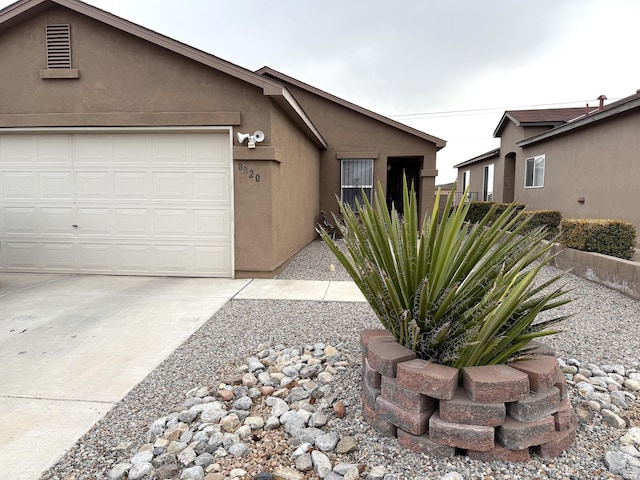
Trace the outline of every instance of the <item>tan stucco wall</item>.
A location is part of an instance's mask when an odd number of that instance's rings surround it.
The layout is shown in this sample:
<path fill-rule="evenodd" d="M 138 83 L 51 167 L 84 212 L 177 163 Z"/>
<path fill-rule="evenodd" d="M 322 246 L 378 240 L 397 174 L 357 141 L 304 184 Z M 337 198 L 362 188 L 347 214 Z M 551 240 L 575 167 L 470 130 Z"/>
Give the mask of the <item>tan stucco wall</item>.
<path fill-rule="evenodd" d="M 529 209 L 559 209 L 565 218 L 613 218 L 631 221 L 640 232 L 640 210 L 637 206 L 636 194 L 640 177 L 640 167 L 638 153 L 640 149 L 640 111 L 636 111 L 590 127 L 574 131 L 570 134 L 557 136 L 549 140 L 525 147 L 522 156 L 516 164 L 516 193 L 518 200 L 527 204 Z M 545 154 L 544 188 L 524 188 L 524 178 L 525 158 Z M 577 202 L 577 197 L 585 197 L 584 205 Z"/>
<path fill-rule="evenodd" d="M 511 171 L 507 157 L 511 154 L 515 155 L 516 165 L 522 158 L 522 148 L 515 144 L 520 141 L 546 131 L 549 127 L 519 127 L 510 121 L 500 133 L 500 155 L 492 158 L 458 168 L 457 177 L 458 190 L 461 190 L 463 182 L 463 171 L 470 170 L 470 192 L 476 192 L 478 201 L 482 201 L 484 170 L 484 166 L 494 163 L 494 194 L 493 201 L 500 203 L 514 201 L 518 202 L 517 193 L 518 183 L 524 184 L 524 178 L 516 175 Z M 504 197 L 510 186 L 513 186 L 514 199 Z M 472 194 L 472 198 L 477 198 Z"/>
<path fill-rule="evenodd" d="M 271 272 L 315 237 L 314 227 L 318 212 L 318 192 L 319 152 L 309 139 L 260 88 L 57 5 L 0 33 L 0 61 L 3 66 L 0 89 L 0 127 L 101 126 L 200 126 L 221 125 L 234 127 L 235 259 L 237 271 Z M 39 71 L 46 68 L 45 28 L 47 24 L 71 24 L 72 67 L 80 72 L 77 79 L 41 79 Z M 265 139 L 254 151 L 238 144 L 235 132 L 252 133 L 259 129 L 265 133 Z M 244 173 L 244 167 L 255 172 L 253 179 Z M 260 182 L 256 182 L 255 174 L 260 174 Z"/>
<path fill-rule="evenodd" d="M 420 216 L 433 209 L 436 168 L 436 144 L 384 124 L 366 116 L 289 84 L 291 91 L 318 128 L 329 145 L 328 149 L 323 151 L 321 159 L 320 209 L 337 213 L 338 207 L 336 196 L 340 194 L 340 161 L 337 157 L 337 153 L 354 152 L 374 152 L 378 154 L 374 162 L 374 186 L 379 182 L 386 189 L 387 171 L 387 158 L 392 157 L 423 157 L 422 169 L 425 175 L 421 179 L 420 191 L 421 207 Z"/>

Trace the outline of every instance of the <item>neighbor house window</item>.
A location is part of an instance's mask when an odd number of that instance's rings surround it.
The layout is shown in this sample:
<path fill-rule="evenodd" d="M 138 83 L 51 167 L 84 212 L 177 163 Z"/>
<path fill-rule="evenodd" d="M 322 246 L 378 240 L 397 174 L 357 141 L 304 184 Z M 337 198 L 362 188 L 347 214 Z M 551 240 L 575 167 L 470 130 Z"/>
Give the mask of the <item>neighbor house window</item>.
<path fill-rule="evenodd" d="M 464 194 L 465 190 L 469 187 L 470 183 L 470 170 L 465 170 L 467 171 L 463 171 L 462 182 L 461 190 L 461 194 Z M 467 200 L 469 197 L 469 195 L 467 195 Z"/>
<path fill-rule="evenodd" d="M 527 158 L 525 161 L 525 188 L 544 187 L 545 155 L 538 155 L 538 156 Z"/>
<path fill-rule="evenodd" d="M 485 166 L 484 165 L 483 186 L 483 201 L 493 201 L 494 174 L 494 164 L 490 164 Z"/>
<path fill-rule="evenodd" d="M 366 195 L 369 201 L 372 201 L 374 159 L 341 159 L 341 202 L 349 205 L 352 209 L 356 209 L 356 197 L 361 204 L 362 202 L 362 194 Z"/>

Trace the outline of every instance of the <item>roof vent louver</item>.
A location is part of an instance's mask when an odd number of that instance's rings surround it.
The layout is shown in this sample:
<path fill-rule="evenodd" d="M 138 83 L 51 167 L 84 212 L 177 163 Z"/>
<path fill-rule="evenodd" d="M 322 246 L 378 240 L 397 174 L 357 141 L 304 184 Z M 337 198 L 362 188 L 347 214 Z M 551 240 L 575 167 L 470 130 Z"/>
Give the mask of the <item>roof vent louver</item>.
<path fill-rule="evenodd" d="M 47 58 L 47 68 L 52 69 L 71 69 L 70 25 L 46 25 L 46 32 Z"/>

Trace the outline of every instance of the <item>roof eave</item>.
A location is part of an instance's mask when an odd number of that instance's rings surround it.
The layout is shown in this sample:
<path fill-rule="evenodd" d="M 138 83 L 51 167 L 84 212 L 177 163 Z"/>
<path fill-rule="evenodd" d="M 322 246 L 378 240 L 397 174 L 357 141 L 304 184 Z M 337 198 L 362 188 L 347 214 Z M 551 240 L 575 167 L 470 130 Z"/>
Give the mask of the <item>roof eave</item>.
<path fill-rule="evenodd" d="M 499 156 L 500 154 L 500 147 L 497 148 L 490 151 L 460 163 L 453 166 L 453 168 L 458 168 L 466 166 L 482 161 Z"/>
<path fill-rule="evenodd" d="M 323 91 L 280 72 L 265 66 L 255 72 L 260 75 L 271 77 L 310 92 L 321 97 L 388 125 L 416 136 L 435 144 L 437 151 L 446 146 L 446 141 L 401 123 L 352 103 Z"/>
<path fill-rule="evenodd" d="M 564 134 L 570 131 L 590 125 L 596 122 L 605 120 L 617 115 L 640 107 L 640 97 L 629 102 L 610 109 L 606 109 L 602 111 L 598 111 L 578 120 L 563 124 L 559 126 L 535 136 L 528 138 L 516 143 L 517 146 L 522 147 L 528 146 L 545 140 L 558 135 Z"/>

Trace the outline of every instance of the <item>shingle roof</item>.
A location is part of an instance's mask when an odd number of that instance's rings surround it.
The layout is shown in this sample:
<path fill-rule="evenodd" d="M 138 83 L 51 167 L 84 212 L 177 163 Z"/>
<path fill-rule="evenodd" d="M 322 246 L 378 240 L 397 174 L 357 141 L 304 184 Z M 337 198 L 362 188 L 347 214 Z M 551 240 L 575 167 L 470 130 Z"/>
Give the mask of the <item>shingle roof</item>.
<path fill-rule="evenodd" d="M 540 109 L 530 110 L 509 110 L 505 112 L 494 132 L 494 137 L 500 136 L 508 121 L 512 121 L 518 126 L 545 126 L 554 127 L 565 123 L 585 114 L 586 107 L 571 108 Z M 596 107 L 589 107 L 590 112 L 598 108 Z"/>

